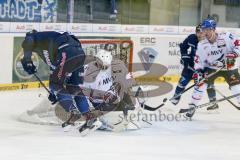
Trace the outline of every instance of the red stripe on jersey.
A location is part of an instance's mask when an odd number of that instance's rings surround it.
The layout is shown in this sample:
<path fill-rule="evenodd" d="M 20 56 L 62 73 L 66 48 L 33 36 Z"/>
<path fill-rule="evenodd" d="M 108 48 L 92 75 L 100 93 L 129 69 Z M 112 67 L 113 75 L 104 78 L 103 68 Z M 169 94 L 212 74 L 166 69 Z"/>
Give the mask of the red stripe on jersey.
<path fill-rule="evenodd" d="M 197 54 L 194 59 L 195 64 L 196 63 L 199 63 L 199 56 Z"/>
<path fill-rule="evenodd" d="M 236 46 L 240 46 L 240 40 L 235 40 L 234 45 Z"/>

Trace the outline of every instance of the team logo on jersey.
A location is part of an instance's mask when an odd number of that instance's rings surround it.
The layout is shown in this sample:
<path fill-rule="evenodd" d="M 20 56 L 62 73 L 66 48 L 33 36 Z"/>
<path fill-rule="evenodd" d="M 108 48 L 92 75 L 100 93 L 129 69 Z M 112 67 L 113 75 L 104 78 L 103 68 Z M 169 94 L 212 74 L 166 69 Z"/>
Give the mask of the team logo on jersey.
<path fill-rule="evenodd" d="M 113 81 L 113 77 L 108 77 L 106 78 L 105 78 L 98 82 L 98 86 L 106 85 L 107 84 L 112 82 Z"/>
<path fill-rule="evenodd" d="M 110 77 L 106 77 L 108 78 L 103 79 L 103 83 L 102 84 L 104 85 L 109 83 L 113 81 L 111 80 L 114 78 Z"/>
<path fill-rule="evenodd" d="M 151 66 L 155 59 L 158 54 L 159 53 L 152 48 L 147 47 L 145 48 L 144 48 L 138 52 L 139 58 L 140 56 L 141 61 L 143 64 L 145 70 L 148 71 L 149 71 Z"/>
<path fill-rule="evenodd" d="M 221 49 L 219 50 L 211 51 L 211 55 L 215 55 L 222 54 L 223 53 L 223 49 Z"/>

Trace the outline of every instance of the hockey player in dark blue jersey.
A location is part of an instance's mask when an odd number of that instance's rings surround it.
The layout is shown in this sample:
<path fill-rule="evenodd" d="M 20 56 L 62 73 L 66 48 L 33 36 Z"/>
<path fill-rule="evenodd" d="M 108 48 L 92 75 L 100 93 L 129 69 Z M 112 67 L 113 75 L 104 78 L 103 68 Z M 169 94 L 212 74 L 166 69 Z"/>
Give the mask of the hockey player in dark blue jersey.
<path fill-rule="evenodd" d="M 197 27 L 196 25 L 195 34 L 190 34 L 180 45 L 181 58 L 180 62 L 183 66 L 184 67 L 182 71 L 181 76 L 175 91 L 174 96 L 169 100 L 175 105 L 177 105 L 179 103 L 181 96 L 182 91 L 184 91 L 184 90 L 187 85 L 192 79 L 193 73 L 195 72 L 194 69 L 194 59 L 197 48 L 198 42 L 204 38 L 204 36 L 201 30 L 201 26 L 200 23 Z M 216 94 L 213 85 L 209 86 L 208 87 L 207 91 L 210 102 L 211 101 L 215 101 L 216 99 Z M 189 54 L 189 52 L 188 52 L 189 48 L 191 49 Z"/>
<path fill-rule="evenodd" d="M 70 34 L 66 32 L 62 34 L 57 32 L 52 31 L 44 32 L 38 32 L 34 30 L 32 32 L 28 32 L 22 44 L 24 55 L 21 61 L 22 65 L 24 69 L 28 74 L 32 74 L 36 73 L 36 67 L 33 63 L 31 58 L 32 52 L 36 52 L 45 63 L 49 66 L 50 70 L 49 87 L 52 93 L 50 94 L 48 98 L 53 104 L 58 101 L 63 108 L 68 112 L 72 113 L 69 120 L 74 119 L 76 120 L 80 114 L 75 112 L 81 112 L 85 116 L 87 121 L 94 118 L 88 108 L 86 96 L 74 96 L 76 91 L 81 91 L 79 84 L 83 84 L 83 78 L 80 74 L 84 72 L 84 62 L 86 57 L 79 40 L 75 36 Z"/>

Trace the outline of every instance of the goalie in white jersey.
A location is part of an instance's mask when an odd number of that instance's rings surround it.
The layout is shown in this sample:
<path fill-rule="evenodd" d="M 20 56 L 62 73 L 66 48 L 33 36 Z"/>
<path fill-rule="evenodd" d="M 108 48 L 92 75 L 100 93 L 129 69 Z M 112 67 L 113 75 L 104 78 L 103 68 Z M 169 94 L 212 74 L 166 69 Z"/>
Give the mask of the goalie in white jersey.
<path fill-rule="evenodd" d="M 102 48 L 95 56 L 95 60 L 93 62 L 92 60 L 84 66 L 84 72 L 82 75 L 84 78 L 84 82 L 81 86 L 83 94 L 88 98 L 92 105 L 96 110 L 104 111 L 108 112 L 125 106 L 126 105 L 133 107 L 129 109 L 134 109 L 134 103 L 128 94 L 128 88 L 132 86 L 135 81 L 131 78 L 126 80 L 126 76 L 128 75 L 128 71 L 124 63 L 117 59 L 113 59 L 111 52 Z M 85 124 L 79 129 L 80 133 L 84 133 L 86 129 L 95 130 L 102 126 L 103 128 L 108 124 L 104 124 L 104 119 L 98 119 L 103 113 L 103 112 L 99 114 L 95 114 L 90 111 L 90 103 L 82 103 L 80 112 L 83 114 L 88 114 L 89 115 L 87 119 Z M 70 117 L 66 122 L 63 127 L 67 126 L 72 125 L 77 118 L 73 117 L 74 118 Z"/>
<path fill-rule="evenodd" d="M 194 67 L 196 71 L 193 75 L 193 80 L 194 78 L 196 84 L 198 84 L 194 89 L 189 107 L 192 108 L 198 104 L 202 97 L 204 92 L 209 84 L 213 84 L 215 79 L 218 77 L 224 77 L 230 88 L 233 95 L 240 92 L 240 78 L 236 64 L 235 65 L 236 58 L 240 56 L 240 40 L 234 35 L 228 32 L 226 33 L 218 33 L 215 31 L 216 27 L 216 22 L 212 19 L 205 19 L 202 23 L 201 27 L 205 35 L 205 39 L 199 42 L 195 58 L 195 65 Z M 217 71 L 218 69 L 222 69 L 220 71 L 206 79 L 203 83 L 199 84 L 200 81 L 208 75 Z M 192 117 L 196 109 L 193 109 L 185 115 L 189 117 Z M 236 97 L 239 104 L 240 104 L 240 97 Z"/>

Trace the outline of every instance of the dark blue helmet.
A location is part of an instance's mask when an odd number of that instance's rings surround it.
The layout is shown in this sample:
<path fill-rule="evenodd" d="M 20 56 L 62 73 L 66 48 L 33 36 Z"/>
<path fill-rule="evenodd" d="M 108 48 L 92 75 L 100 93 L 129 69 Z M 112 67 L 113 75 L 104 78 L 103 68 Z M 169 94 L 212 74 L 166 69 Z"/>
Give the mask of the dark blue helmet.
<path fill-rule="evenodd" d="M 195 29 L 196 34 L 197 32 L 201 32 L 202 31 L 201 27 L 201 23 L 197 25 Z"/>
<path fill-rule="evenodd" d="M 203 20 L 203 22 L 201 24 L 201 28 L 202 30 L 207 29 L 215 29 L 216 27 L 216 21 L 212 19 L 207 19 Z"/>

